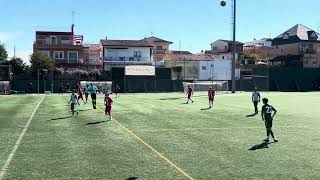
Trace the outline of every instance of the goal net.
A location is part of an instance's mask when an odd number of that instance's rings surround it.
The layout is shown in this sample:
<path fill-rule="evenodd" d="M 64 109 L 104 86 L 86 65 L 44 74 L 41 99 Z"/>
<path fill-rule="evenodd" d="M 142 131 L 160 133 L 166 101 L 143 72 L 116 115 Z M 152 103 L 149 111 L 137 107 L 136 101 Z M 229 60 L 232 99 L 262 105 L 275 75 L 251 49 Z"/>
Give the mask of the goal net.
<path fill-rule="evenodd" d="M 83 88 L 87 86 L 88 85 L 90 86 L 92 84 L 97 87 L 99 92 L 102 93 L 104 93 L 109 92 L 107 93 L 112 93 L 112 81 L 81 81 L 80 84 L 81 87 Z"/>
<path fill-rule="evenodd" d="M 183 82 L 184 92 L 187 93 L 188 86 L 189 86 L 193 89 L 194 93 L 200 92 L 198 93 L 203 93 L 208 91 L 209 87 L 212 87 L 216 92 L 217 93 L 228 93 L 228 81 L 196 81 L 194 82 Z"/>

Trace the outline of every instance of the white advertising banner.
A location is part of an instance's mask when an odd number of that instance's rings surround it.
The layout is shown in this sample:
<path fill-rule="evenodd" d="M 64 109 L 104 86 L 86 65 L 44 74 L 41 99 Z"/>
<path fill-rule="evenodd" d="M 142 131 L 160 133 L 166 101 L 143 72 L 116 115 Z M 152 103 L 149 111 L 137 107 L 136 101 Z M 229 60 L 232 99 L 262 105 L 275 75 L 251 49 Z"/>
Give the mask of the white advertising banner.
<path fill-rule="evenodd" d="M 134 65 L 132 66 L 125 66 L 125 75 L 128 76 L 155 76 L 155 66 L 146 66 Z"/>

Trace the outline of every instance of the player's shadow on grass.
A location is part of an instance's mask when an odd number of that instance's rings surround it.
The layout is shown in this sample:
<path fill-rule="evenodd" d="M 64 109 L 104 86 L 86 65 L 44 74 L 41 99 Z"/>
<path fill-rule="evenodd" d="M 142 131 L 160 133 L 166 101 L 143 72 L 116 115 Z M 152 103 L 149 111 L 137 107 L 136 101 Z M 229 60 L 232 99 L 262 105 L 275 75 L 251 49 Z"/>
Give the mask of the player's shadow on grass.
<path fill-rule="evenodd" d="M 136 177 L 130 177 L 125 180 L 135 180 L 139 178 Z"/>
<path fill-rule="evenodd" d="M 209 107 L 208 108 L 204 108 L 200 109 L 203 111 L 206 110 L 210 110 L 212 108 Z"/>
<path fill-rule="evenodd" d="M 269 148 L 269 146 L 267 146 L 271 143 L 267 142 L 263 142 L 263 143 L 255 145 L 248 150 L 253 151 L 262 149 Z"/>
<path fill-rule="evenodd" d="M 90 111 L 94 109 L 92 109 L 86 109 L 82 110 L 78 110 L 79 112 Z"/>
<path fill-rule="evenodd" d="M 162 98 L 158 100 L 172 100 L 185 99 L 185 97 L 179 97 L 177 98 Z"/>
<path fill-rule="evenodd" d="M 162 98 L 158 100 L 175 100 L 182 99 L 186 99 L 186 97 L 174 97 L 170 98 Z M 201 97 L 201 95 L 197 95 L 199 96 L 191 96 L 194 97 Z"/>
<path fill-rule="evenodd" d="M 51 121 L 60 120 L 68 119 L 72 117 L 73 116 L 68 116 L 64 117 L 56 118 L 51 119 Z"/>
<path fill-rule="evenodd" d="M 108 121 L 99 121 L 97 122 L 93 122 L 85 124 L 88 125 L 93 125 L 100 124 Z"/>
<path fill-rule="evenodd" d="M 250 114 L 245 117 L 253 117 L 257 115 L 259 113 L 253 113 L 255 114 Z"/>

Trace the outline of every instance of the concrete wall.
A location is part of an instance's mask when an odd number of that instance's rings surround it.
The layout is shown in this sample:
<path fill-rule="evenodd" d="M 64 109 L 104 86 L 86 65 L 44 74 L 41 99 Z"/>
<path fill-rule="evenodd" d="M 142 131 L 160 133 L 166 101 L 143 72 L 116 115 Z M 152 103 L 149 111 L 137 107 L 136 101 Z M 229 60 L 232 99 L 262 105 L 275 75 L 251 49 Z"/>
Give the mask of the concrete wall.
<path fill-rule="evenodd" d="M 320 67 L 320 43 L 312 43 L 304 42 L 300 42 L 298 43 L 289 44 L 283 45 L 273 46 L 273 52 L 274 56 L 296 55 L 302 55 L 303 66 L 309 68 L 315 68 Z"/>
<path fill-rule="evenodd" d="M 199 77 L 199 61 L 185 61 L 181 60 L 177 61 L 168 60 L 170 61 L 165 61 L 164 64 L 166 68 L 170 68 L 172 69 L 172 73 L 171 75 L 173 80 L 197 80 Z M 179 68 L 181 68 L 181 72 L 176 71 L 177 66 Z"/>
<path fill-rule="evenodd" d="M 231 60 L 225 60 L 203 61 L 183 61 L 178 60 L 180 61 L 165 61 L 165 67 L 173 69 L 172 70 L 172 75 L 171 75 L 173 80 L 188 80 L 192 81 L 197 80 L 211 80 L 212 77 L 214 81 L 215 80 L 231 80 Z M 236 69 L 236 77 L 240 79 L 240 69 Z M 181 68 L 181 72 L 177 72 L 177 67 Z"/>
<path fill-rule="evenodd" d="M 212 61 L 200 61 L 199 64 L 199 80 L 231 80 L 231 60 L 216 60 Z M 236 69 L 236 78 L 239 79 L 240 77 L 240 69 Z"/>
<path fill-rule="evenodd" d="M 299 50 L 300 44 L 298 43 L 295 43 L 291 44 L 287 44 L 283 45 L 273 46 L 273 51 L 275 56 L 279 56 L 290 55 L 288 54 L 293 55 L 299 55 Z"/>

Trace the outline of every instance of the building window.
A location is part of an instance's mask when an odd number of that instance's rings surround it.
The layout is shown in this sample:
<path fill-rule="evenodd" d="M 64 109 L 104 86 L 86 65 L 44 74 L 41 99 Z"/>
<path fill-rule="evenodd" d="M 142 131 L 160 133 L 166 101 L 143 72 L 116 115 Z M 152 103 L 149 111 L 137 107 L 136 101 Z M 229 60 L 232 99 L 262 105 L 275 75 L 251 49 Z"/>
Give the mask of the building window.
<path fill-rule="evenodd" d="M 314 65 L 316 65 L 316 61 L 314 59 L 313 64 Z"/>
<path fill-rule="evenodd" d="M 283 39 L 289 39 L 289 35 L 288 34 L 284 34 Z"/>
<path fill-rule="evenodd" d="M 225 46 L 225 50 L 228 50 L 228 46 Z"/>
<path fill-rule="evenodd" d="M 69 51 L 68 54 L 68 62 L 71 63 L 77 63 L 78 61 L 78 52 L 76 51 Z"/>
<path fill-rule="evenodd" d="M 142 52 L 140 51 L 134 51 L 134 57 L 137 58 L 141 58 L 142 56 Z"/>
<path fill-rule="evenodd" d="M 224 55 L 223 57 L 222 55 L 222 59 L 225 59 Z"/>
<path fill-rule="evenodd" d="M 50 51 L 39 51 L 40 53 L 48 57 L 50 57 Z"/>
<path fill-rule="evenodd" d="M 57 37 L 55 36 L 50 36 L 50 44 L 52 45 L 56 45 L 57 43 Z"/>
<path fill-rule="evenodd" d="M 162 50 L 162 46 L 158 46 L 157 45 L 156 50 Z"/>
<path fill-rule="evenodd" d="M 312 38 L 318 38 L 318 37 L 315 32 L 313 32 L 310 34 L 310 38 L 314 39 Z"/>
<path fill-rule="evenodd" d="M 206 70 L 206 66 L 202 66 L 202 70 Z"/>
<path fill-rule="evenodd" d="M 54 51 L 54 56 L 53 54 L 54 59 L 64 59 L 64 51 Z"/>

